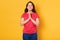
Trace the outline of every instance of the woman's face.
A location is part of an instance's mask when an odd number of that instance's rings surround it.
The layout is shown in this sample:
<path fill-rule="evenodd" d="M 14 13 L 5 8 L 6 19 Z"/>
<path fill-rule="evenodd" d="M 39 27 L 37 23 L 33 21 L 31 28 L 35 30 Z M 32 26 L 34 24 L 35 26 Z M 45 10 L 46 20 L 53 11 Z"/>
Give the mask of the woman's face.
<path fill-rule="evenodd" d="M 27 9 L 30 11 L 32 11 L 33 7 L 32 3 L 28 3 Z"/>

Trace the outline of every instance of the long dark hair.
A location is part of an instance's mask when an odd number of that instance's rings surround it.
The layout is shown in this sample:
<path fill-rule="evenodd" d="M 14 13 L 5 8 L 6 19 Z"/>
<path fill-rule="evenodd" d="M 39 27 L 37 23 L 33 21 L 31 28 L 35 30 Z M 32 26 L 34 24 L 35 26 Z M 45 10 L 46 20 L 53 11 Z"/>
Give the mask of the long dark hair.
<path fill-rule="evenodd" d="M 26 7 L 24 11 L 24 12 L 28 12 L 28 11 L 27 7 L 29 3 L 32 3 L 33 7 L 32 12 L 35 12 L 36 13 L 35 7 L 33 2 L 31 1 L 29 1 L 26 5 Z"/>

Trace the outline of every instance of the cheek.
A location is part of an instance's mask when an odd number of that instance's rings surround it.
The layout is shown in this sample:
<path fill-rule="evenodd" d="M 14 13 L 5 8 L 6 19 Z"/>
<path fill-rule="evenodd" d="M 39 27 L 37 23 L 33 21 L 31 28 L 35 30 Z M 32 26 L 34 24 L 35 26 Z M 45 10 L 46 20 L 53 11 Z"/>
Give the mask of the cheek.
<path fill-rule="evenodd" d="M 31 9 L 33 9 L 32 5 L 30 8 Z"/>
<path fill-rule="evenodd" d="M 30 10 L 32 10 L 34 8 L 31 6 L 26 7 Z"/>

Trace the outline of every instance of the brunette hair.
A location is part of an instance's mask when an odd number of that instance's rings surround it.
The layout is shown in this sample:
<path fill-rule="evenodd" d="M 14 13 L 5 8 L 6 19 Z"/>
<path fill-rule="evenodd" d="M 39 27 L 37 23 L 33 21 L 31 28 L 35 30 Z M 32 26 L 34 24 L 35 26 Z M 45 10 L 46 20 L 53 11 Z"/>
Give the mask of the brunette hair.
<path fill-rule="evenodd" d="M 33 6 L 32 12 L 36 12 L 34 4 L 32 1 L 29 1 L 26 5 L 26 7 L 24 11 L 24 12 L 28 12 L 28 11 L 27 7 L 30 2 Z"/>

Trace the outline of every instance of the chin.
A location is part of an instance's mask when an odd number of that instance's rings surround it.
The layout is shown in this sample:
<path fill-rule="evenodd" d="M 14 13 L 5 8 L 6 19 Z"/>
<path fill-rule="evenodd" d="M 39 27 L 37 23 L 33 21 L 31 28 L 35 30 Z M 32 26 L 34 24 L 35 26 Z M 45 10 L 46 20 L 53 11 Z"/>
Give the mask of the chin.
<path fill-rule="evenodd" d="M 33 9 L 28 9 L 31 11 Z"/>

